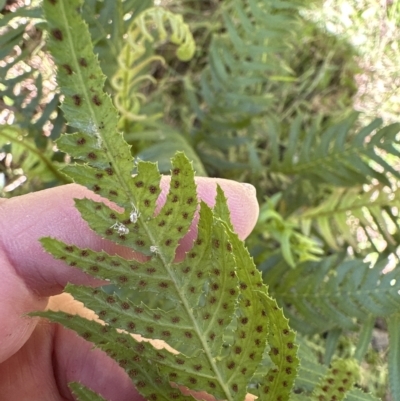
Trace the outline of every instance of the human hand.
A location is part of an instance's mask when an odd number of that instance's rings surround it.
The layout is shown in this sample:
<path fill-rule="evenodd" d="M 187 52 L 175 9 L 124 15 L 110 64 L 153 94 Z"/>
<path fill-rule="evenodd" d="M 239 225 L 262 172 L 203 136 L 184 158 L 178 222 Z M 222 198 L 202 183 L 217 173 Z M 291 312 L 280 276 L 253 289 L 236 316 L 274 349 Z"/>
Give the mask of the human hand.
<path fill-rule="evenodd" d="M 51 236 L 71 244 L 120 255 L 128 258 L 133 256 L 131 251 L 99 238 L 81 218 L 72 199 L 85 197 L 100 200 L 98 196 L 75 184 L 65 186 L 0 201 L 0 401 L 64 401 L 75 400 L 67 384 L 72 381 L 79 381 L 111 401 L 143 401 L 124 371 L 101 350 L 96 349 L 73 332 L 43 319 L 26 317 L 27 312 L 45 310 L 47 306 L 83 315 L 87 314 L 82 305 L 64 294 L 59 296 L 68 282 L 84 285 L 98 285 L 102 283 L 78 270 L 65 265 L 43 251 L 38 240 L 45 236 Z M 231 181 L 202 178 L 197 178 L 198 194 L 211 207 L 214 203 L 217 182 L 221 185 L 228 199 L 232 222 L 240 238 L 244 239 L 252 231 L 258 215 L 258 207 L 253 187 Z M 193 239 L 186 236 L 177 251 L 177 257 L 182 257 Z M 162 182 L 163 191 L 159 201 L 165 200 L 167 181 L 166 177 Z"/>

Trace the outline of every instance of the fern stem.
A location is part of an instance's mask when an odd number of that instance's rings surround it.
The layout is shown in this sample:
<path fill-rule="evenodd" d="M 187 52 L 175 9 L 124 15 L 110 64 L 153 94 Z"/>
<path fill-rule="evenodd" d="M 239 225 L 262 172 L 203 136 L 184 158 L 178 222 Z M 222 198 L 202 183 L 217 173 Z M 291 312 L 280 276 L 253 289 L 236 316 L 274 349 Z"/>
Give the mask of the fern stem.
<path fill-rule="evenodd" d="M 357 347 L 354 354 L 354 358 L 361 363 L 368 349 L 368 347 L 371 341 L 373 330 L 375 323 L 375 316 L 370 315 L 366 320 L 360 333 L 359 340 L 357 344 Z"/>

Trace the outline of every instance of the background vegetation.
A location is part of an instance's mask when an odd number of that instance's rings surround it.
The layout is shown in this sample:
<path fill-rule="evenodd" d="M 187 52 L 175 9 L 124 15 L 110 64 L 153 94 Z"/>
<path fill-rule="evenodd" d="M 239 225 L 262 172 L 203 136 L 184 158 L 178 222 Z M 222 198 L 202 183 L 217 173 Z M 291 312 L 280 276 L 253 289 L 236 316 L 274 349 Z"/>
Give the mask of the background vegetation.
<path fill-rule="evenodd" d="M 89 25 L 95 49 L 108 80 L 106 84 L 121 115 L 120 126 L 135 156 L 143 160 L 158 161 L 161 171 L 169 171 L 169 160 L 176 150 L 183 150 L 193 161 L 198 174 L 228 178 L 251 183 L 256 186 L 261 208 L 259 223 L 247 243 L 271 293 L 284 308 L 292 326 L 301 334 L 304 347 L 311 348 L 320 362 L 328 365 L 335 356 L 354 356 L 362 365 L 361 387 L 384 399 L 389 399 L 389 386 L 394 400 L 400 400 L 398 346 L 400 342 L 400 274 L 396 268 L 399 258 L 399 171 L 400 52 L 399 47 L 400 3 L 368 0 L 311 1 L 245 0 L 166 1 L 136 0 L 115 1 L 85 0 L 82 14 Z M 39 1 L 0 1 L 0 189 L 2 197 L 10 197 L 66 183 L 67 179 L 57 168 L 71 161 L 53 144 L 62 132 L 69 132 L 59 106 L 60 97 L 56 90 L 54 65 L 45 46 L 42 16 Z M 131 23 L 140 12 L 154 4 L 182 14 L 196 40 L 196 56 L 189 62 L 180 61 L 175 57 L 176 46 L 156 35 L 154 41 L 131 29 Z"/>

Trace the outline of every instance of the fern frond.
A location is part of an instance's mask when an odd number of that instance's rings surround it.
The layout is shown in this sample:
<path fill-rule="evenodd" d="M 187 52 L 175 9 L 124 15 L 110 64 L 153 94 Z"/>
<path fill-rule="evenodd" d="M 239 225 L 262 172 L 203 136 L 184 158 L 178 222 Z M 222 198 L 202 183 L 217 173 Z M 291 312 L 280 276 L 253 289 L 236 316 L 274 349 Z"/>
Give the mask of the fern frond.
<path fill-rule="evenodd" d="M 362 232 L 370 241 L 371 246 L 375 247 L 379 238 L 381 244 L 386 244 L 393 247 L 398 242 L 397 219 L 394 208 L 400 208 L 400 190 L 396 189 L 392 191 L 386 190 L 380 184 L 372 187 L 365 191 L 363 187 L 343 188 L 334 189 L 330 195 L 316 207 L 307 209 L 301 214 L 300 223 L 309 228 L 313 225 L 321 236 L 332 249 L 339 250 L 345 242 L 357 252 L 359 251 L 359 237 Z M 374 229 L 376 239 L 370 236 Z"/>
<path fill-rule="evenodd" d="M 285 260 L 291 267 L 295 267 L 299 263 L 309 260 L 319 260 L 319 257 L 323 252 L 318 243 L 309 237 L 302 234 L 300 230 L 300 225 L 294 222 L 289 219 L 285 219 L 276 209 L 277 205 L 281 198 L 281 194 L 275 194 L 272 198 L 266 199 L 265 203 L 261 206 L 258 221 L 254 232 L 258 233 L 266 243 L 272 239 L 278 242 L 281 253 Z"/>
<path fill-rule="evenodd" d="M 273 268 L 265 274 L 265 279 L 269 286 L 271 292 L 285 308 L 285 313 L 289 316 L 292 326 L 305 333 L 325 332 L 333 328 L 342 328 L 346 330 L 357 330 L 357 322 L 364 322 L 372 317 L 388 317 L 400 310 L 400 272 L 396 269 L 387 273 L 382 272 L 386 263 L 385 259 L 372 267 L 360 260 L 341 261 L 339 256 L 331 256 L 319 262 L 311 262 L 303 263 L 295 269 L 279 267 L 279 279 Z"/>
<path fill-rule="evenodd" d="M 291 396 L 290 401 L 303 401 L 314 400 L 315 394 L 324 386 L 322 383 L 327 382 L 327 389 L 315 400 L 332 400 L 326 396 L 327 391 L 332 391 L 336 382 L 336 387 L 342 387 L 342 390 L 338 391 L 334 399 L 344 399 L 347 401 L 379 401 L 373 395 L 362 392 L 359 388 L 351 388 L 350 384 L 357 376 L 358 368 L 352 359 L 344 360 L 336 360 L 329 369 L 325 366 L 320 364 L 314 354 L 309 348 L 306 341 L 300 337 L 299 342 L 299 356 L 302 362 L 299 371 L 299 375 L 296 380 L 296 393 Z M 333 373 L 334 365 L 338 363 L 342 365 L 334 375 Z M 342 380 L 342 383 L 338 383 L 337 376 L 344 374 L 347 376 Z M 350 375 L 345 374 L 349 371 Z"/>
<path fill-rule="evenodd" d="M 59 136 L 64 127 L 64 121 L 59 109 L 59 96 L 50 80 L 52 73 L 50 59 L 44 49 L 41 28 L 42 9 L 29 6 L 22 6 L 14 11 L 0 17 L 0 57 L 2 64 L 0 71 L 0 97 L 3 101 L 2 110 L 2 117 L 9 125 L 12 120 L 13 127 L 7 128 L 8 134 L 2 131 L 1 145 L 9 141 L 14 143 L 12 147 L 6 150 L 13 156 L 15 169 L 7 172 L 7 180 L 11 182 L 10 188 L 14 187 L 13 182 L 18 182 L 22 176 L 28 177 L 26 183 L 16 187 L 12 192 L 20 194 L 40 188 L 52 181 L 52 185 L 66 182 L 65 177 L 58 173 L 52 159 L 57 157 L 51 140 Z M 33 171 L 28 171 L 39 159 L 35 169 L 38 174 L 32 181 Z M 24 136 L 24 141 L 15 139 Z M 11 132 L 20 130 L 21 134 Z M 22 162 L 22 153 L 24 157 L 22 165 L 18 161 Z"/>
<path fill-rule="evenodd" d="M 285 73 L 281 61 L 274 59 L 275 53 L 284 46 L 283 36 L 289 32 L 285 29 L 296 17 L 295 2 L 277 1 L 265 1 L 249 0 L 243 1 L 233 0 L 226 3 L 223 8 L 223 18 L 224 34 L 214 35 L 209 50 L 209 66 L 201 75 L 200 90 L 201 96 L 206 105 L 206 111 L 199 112 L 197 116 L 205 125 L 211 124 L 222 127 L 238 127 L 248 125 L 250 117 L 265 114 L 267 106 L 271 104 L 272 98 L 267 88 L 279 72 L 280 76 Z M 286 7 L 291 10 L 286 13 L 281 12 Z M 196 100 L 192 96 L 192 101 L 195 106 Z M 195 110 L 201 110 L 196 105 Z"/>
<path fill-rule="evenodd" d="M 10 151 L 13 156 L 13 163 L 14 167 L 18 166 L 21 170 L 21 174 L 27 177 L 28 180 L 40 180 L 41 184 L 53 181 L 57 181 L 66 183 L 70 181 L 64 175 L 59 172 L 51 158 L 53 153 L 50 148 L 43 150 L 36 147 L 33 139 L 27 137 L 24 131 L 18 129 L 14 126 L 4 126 L 0 128 L 0 149 L 6 144 L 12 145 Z"/>
<path fill-rule="evenodd" d="M 133 121 L 137 121 L 160 118 L 157 114 L 152 116 L 144 115 L 140 115 L 140 108 L 145 96 L 140 93 L 139 89 L 141 84 L 145 81 L 155 84 L 155 80 L 151 75 L 143 73 L 143 69 L 155 61 L 166 62 L 161 56 L 149 55 L 146 46 L 149 43 L 153 43 L 156 37 L 159 41 L 164 41 L 169 37 L 170 41 L 178 46 L 176 56 L 183 61 L 187 61 L 192 58 L 195 50 L 195 42 L 187 24 L 184 23 L 181 15 L 173 14 L 166 10 L 160 7 L 156 7 L 145 10 L 133 20 L 127 32 L 126 44 L 120 53 L 118 58 L 119 68 L 112 80 L 112 84 L 116 92 L 115 99 L 115 104 L 121 115 L 121 123 L 123 126 L 124 120 Z M 172 34 L 168 35 L 166 27 L 170 28 Z"/>
<path fill-rule="evenodd" d="M 295 383 L 295 388 L 302 391 L 304 393 L 311 394 L 313 390 L 327 373 L 328 367 L 319 363 L 315 354 L 311 349 L 307 341 L 300 335 L 298 339 L 298 344 L 299 348 L 298 355 L 301 360 L 301 364 L 299 369 L 299 373 Z"/>
<path fill-rule="evenodd" d="M 256 370 L 252 379 L 252 386 L 258 389 L 251 392 L 261 400 L 268 400 L 272 395 L 287 401 L 296 376 L 299 363 L 297 356 L 297 346 L 295 340 L 295 334 L 288 325 L 288 321 L 278 307 L 275 301 L 265 294 L 260 293 L 261 303 L 254 305 L 249 305 L 251 297 L 240 299 L 238 310 L 241 316 L 246 316 L 247 320 L 252 315 L 265 317 L 265 312 L 269 318 L 269 330 L 266 338 L 270 347 L 269 358 L 264 357 L 258 366 L 259 360 L 254 354 L 252 359 Z M 246 285 L 240 284 L 243 291 L 249 295 L 252 287 L 256 288 L 260 286 L 258 280 L 259 272 L 255 273 L 254 266 L 247 251 L 236 235 L 230 231 L 230 238 L 233 246 L 237 251 L 235 257 L 236 261 L 241 268 L 237 270 L 238 277 L 240 283 L 247 283 Z M 226 199 L 218 199 L 223 197 L 222 191 L 218 189 L 215 214 L 224 220 L 229 222 L 229 211 L 226 206 Z M 260 326 L 255 320 L 249 328 L 249 334 L 244 343 L 238 345 L 248 348 L 254 343 L 260 342 L 256 333 L 260 333 Z M 268 361 L 272 362 L 273 366 L 267 369 Z M 240 332 L 239 337 L 243 336 Z"/>
<path fill-rule="evenodd" d="M 132 157 L 122 135 L 116 132 L 118 117 L 110 98 L 101 91 L 105 78 L 100 69 L 96 58 L 91 51 L 91 42 L 87 28 L 76 10 L 66 6 L 59 0 L 55 5 L 46 7 L 46 16 L 48 20 L 50 37 L 49 46 L 58 66 L 58 81 L 65 98 L 62 108 L 70 125 L 79 129 L 80 133 L 64 136 L 57 142 L 59 148 L 64 151 L 74 153 L 76 158 L 81 159 L 97 169 L 83 165 L 69 165 L 67 172 L 76 182 L 86 186 L 93 191 L 111 199 L 121 206 L 129 208 L 138 203 L 132 194 L 134 190 L 134 184 L 130 177 L 133 167 Z M 102 190 L 101 178 L 114 186 L 118 186 L 118 191 Z M 87 151 L 88 146 L 92 151 Z"/>
<path fill-rule="evenodd" d="M 114 75 L 119 67 L 118 62 L 118 57 L 124 42 L 124 36 L 133 20 L 142 12 L 148 8 L 153 7 L 154 0 L 123 0 L 110 1 L 84 0 L 82 7 L 82 17 L 88 25 L 94 47 L 94 51 L 98 56 L 102 70 L 109 79 Z M 107 89 L 111 89 L 111 82 L 106 82 Z"/>
<path fill-rule="evenodd" d="M 149 399 L 190 399 L 171 387 L 170 382 L 195 390 L 204 390 L 221 399 L 242 400 L 248 391 L 252 391 L 250 380 L 261 362 L 268 343 L 273 344 L 278 353 L 270 357 L 276 365 L 267 377 L 262 377 L 258 385 L 263 389 L 272 374 L 274 385 L 259 398 L 279 396 L 283 401 L 288 400 L 298 363 L 293 333 L 288 327 L 282 312 L 268 295 L 260 275 L 243 244 L 230 229 L 229 214 L 223 192 L 218 188 L 215 213 L 204 203 L 198 204 L 193 169 L 184 155 L 179 153 L 173 158 L 169 191 L 164 206 L 157 208 L 161 177 L 155 165 L 148 162 L 138 162 L 136 176 L 132 178 L 133 162 L 128 146 L 116 131 L 118 120 L 110 99 L 101 89 L 104 80 L 97 61 L 92 52 L 88 31 L 77 10 L 81 3 L 77 0 L 45 0 L 44 8 L 51 39 L 51 49 L 59 69 L 58 79 L 65 98 L 63 109 L 70 124 L 81 131 L 63 136 L 58 142 L 60 148 L 86 163 L 67 166 L 64 170 L 77 182 L 108 198 L 123 209 L 118 211 L 102 203 L 86 199 L 76 200 L 76 206 L 91 228 L 101 236 L 147 256 L 145 261 L 127 260 L 120 257 L 77 247 L 51 238 L 42 239 L 43 248 L 68 264 L 107 281 L 131 293 L 136 292 L 158 297 L 160 309 L 153 309 L 145 303 L 146 296 L 136 302 L 100 290 L 69 285 L 66 290 L 94 311 L 102 321 L 95 322 L 57 312 L 37 313 L 72 329 L 114 358 L 130 377 L 140 392 Z M 196 240 L 182 262 L 175 262 L 175 253 L 181 239 L 189 231 L 195 212 L 200 209 Z M 147 342 L 138 342 L 130 333 L 140 334 L 147 339 L 161 339 L 169 345 L 168 349 L 157 349 Z M 277 333 L 268 332 L 270 326 L 276 328 Z M 278 383 L 285 381 L 283 388 Z"/>
<path fill-rule="evenodd" d="M 382 120 L 378 118 L 354 134 L 352 128 L 356 121 L 358 114 L 354 114 L 346 119 L 322 132 L 318 127 L 313 127 L 306 132 L 302 130 L 300 118 L 292 124 L 284 149 L 283 158 L 279 149 L 280 144 L 275 132 L 271 132 L 269 136 L 271 143 L 272 152 L 271 171 L 293 176 L 300 176 L 315 183 L 325 183 L 338 186 L 353 186 L 359 184 L 370 183 L 373 178 L 390 187 L 388 173 L 398 178 L 400 174 L 386 160 L 388 155 L 398 158 L 400 153 L 397 147 L 399 141 L 397 137 L 400 130 L 400 124 L 394 124 L 381 128 Z"/>
<path fill-rule="evenodd" d="M 47 79 L 51 73 L 43 48 L 44 44 L 41 38 L 39 23 L 43 11 L 39 8 L 31 8 L 24 6 L 0 19 L 0 25 L 3 29 L 0 39 L 0 59 L 4 62 L 0 70 L 0 96 L 7 99 L 7 108 L 15 117 L 14 123 L 27 130 L 31 136 L 37 140 L 43 133 L 44 124 L 48 122 L 49 116 L 53 114 L 51 121 L 56 125 L 53 129 L 52 137 L 56 138 L 60 132 L 60 126 L 55 124 L 59 100 L 57 94 L 43 86 L 43 81 Z M 37 54 L 42 58 L 42 68 L 37 68 L 37 60 L 33 60 Z M 29 41 L 29 47 L 25 46 Z"/>
<path fill-rule="evenodd" d="M 328 400 L 336 400 L 341 401 L 346 398 L 346 393 L 352 388 L 357 379 L 359 372 L 358 364 L 354 360 L 346 359 L 348 360 L 338 359 L 333 362 L 327 374 L 314 389 L 311 400 L 315 401 Z"/>
<path fill-rule="evenodd" d="M 257 390 L 253 392 L 260 400 L 269 400 L 274 396 L 278 399 L 288 400 L 294 383 L 299 363 L 297 356 L 297 352 L 298 348 L 295 342 L 295 332 L 289 327 L 288 320 L 284 317 L 283 313 L 278 313 L 275 311 L 280 311 L 275 300 L 263 295 L 263 301 L 266 308 L 270 315 L 270 329 L 268 338 L 268 342 L 270 346 L 269 356 L 274 365 L 266 371 L 263 360 L 259 368 L 256 372 L 253 381 Z"/>

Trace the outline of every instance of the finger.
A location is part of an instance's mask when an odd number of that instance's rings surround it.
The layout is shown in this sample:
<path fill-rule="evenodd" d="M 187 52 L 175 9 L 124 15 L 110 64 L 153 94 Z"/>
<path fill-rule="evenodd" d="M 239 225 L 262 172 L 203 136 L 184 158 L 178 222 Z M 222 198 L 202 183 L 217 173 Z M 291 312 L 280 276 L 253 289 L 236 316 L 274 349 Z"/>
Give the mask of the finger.
<path fill-rule="evenodd" d="M 39 400 L 66 401 L 75 399 L 67 384 L 71 382 L 80 382 L 100 394 L 108 400 L 129 401 L 145 401 L 135 389 L 132 382 L 116 362 L 111 359 L 103 352 L 97 349 L 70 330 L 65 329 L 58 325 L 41 320 L 23 347 L 6 361 L 0 365 L 0 400 Z"/>
<path fill-rule="evenodd" d="M 25 313 L 44 308 L 47 303 L 47 298 L 42 297 L 30 290 L 16 272 L 10 262 L 0 250 L 0 268 L 1 272 L 0 289 L 0 364 L 16 352 L 25 342 L 30 336 L 35 327 L 38 319 L 33 319 L 23 316 Z"/>
<path fill-rule="evenodd" d="M 68 383 L 75 382 L 79 382 L 100 394 L 107 400 L 130 401 L 145 401 L 135 388 L 132 381 L 120 366 L 104 352 L 98 349 L 93 349 L 93 345 L 87 342 L 70 330 L 57 326 L 55 330 L 53 355 L 55 363 L 55 373 L 57 380 L 60 393 L 65 399 L 74 399 L 68 386 Z"/>
<path fill-rule="evenodd" d="M 29 400 L 34 401 L 39 400 L 66 401 L 66 399 L 60 397 L 53 371 L 53 360 L 52 356 L 53 332 L 52 326 L 43 320 L 35 329 L 21 348 L 3 363 L 0 364 L 0 398 L 2 401 L 11 400 Z"/>

